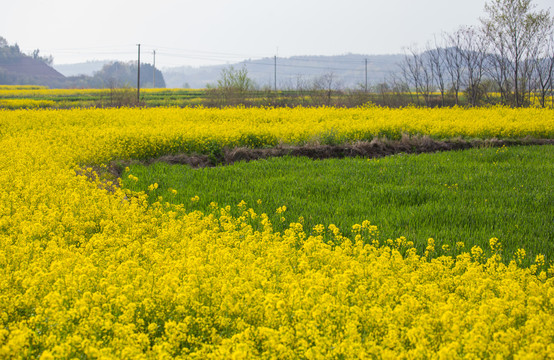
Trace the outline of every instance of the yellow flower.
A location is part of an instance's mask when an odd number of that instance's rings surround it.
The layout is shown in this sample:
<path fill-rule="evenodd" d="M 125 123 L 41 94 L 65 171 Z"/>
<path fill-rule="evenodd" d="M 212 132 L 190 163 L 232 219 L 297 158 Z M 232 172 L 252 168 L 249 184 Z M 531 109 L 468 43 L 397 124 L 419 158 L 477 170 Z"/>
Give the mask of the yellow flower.
<path fill-rule="evenodd" d="M 544 266 L 545 264 L 545 260 L 544 255 L 540 254 L 536 256 L 535 260 L 535 264 L 538 266 Z"/>
<path fill-rule="evenodd" d="M 236 218 L 230 208 L 211 203 L 208 213 L 186 210 L 186 204 L 149 203 L 148 194 L 118 188 L 106 192 L 92 169 L 119 159 L 146 159 L 170 153 L 207 151 L 214 143 L 224 146 L 235 144 L 246 134 L 266 145 L 307 143 L 334 129 L 337 137 L 351 141 L 370 138 L 385 131 L 393 135 L 426 133 L 436 138 L 494 136 L 552 138 L 554 133 L 552 110 L 495 108 L 478 109 L 296 108 L 287 109 L 255 108 L 206 109 L 201 108 L 146 108 L 46 110 L 0 110 L 0 253 L 0 358 L 193 358 L 437 358 L 548 358 L 552 353 L 549 334 L 554 334 L 553 265 L 540 255 L 529 268 L 494 262 L 478 246 L 455 256 L 426 257 L 402 236 L 380 245 L 377 226 L 363 220 L 354 238 L 340 235 L 339 227 L 319 225 L 305 232 L 300 221 L 282 232 L 274 232 L 268 215 L 246 210 Z M 41 95 L 66 94 L 68 90 L 23 88 Z M 124 176 L 134 183 L 139 179 L 126 171 Z M 427 243 L 426 251 L 435 251 L 435 241 Z M 110 90 L 95 90 L 97 95 L 107 96 Z M 515 258 L 530 256 L 518 250 Z M 70 90 L 89 95 L 91 90 Z M 501 251 L 497 240 L 490 247 Z M 288 210 L 281 205 L 279 215 Z M 200 202 L 197 195 L 190 202 Z"/>
<path fill-rule="evenodd" d="M 474 260 L 479 261 L 483 255 L 484 252 L 483 251 L 480 246 L 473 246 L 471 249 L 471 255 L 473 256 Z"/>

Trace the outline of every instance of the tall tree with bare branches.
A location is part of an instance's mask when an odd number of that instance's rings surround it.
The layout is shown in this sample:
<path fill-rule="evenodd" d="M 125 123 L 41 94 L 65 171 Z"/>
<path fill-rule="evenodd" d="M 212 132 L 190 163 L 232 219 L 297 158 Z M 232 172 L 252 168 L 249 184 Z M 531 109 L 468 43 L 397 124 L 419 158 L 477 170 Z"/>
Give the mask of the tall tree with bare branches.
<path fill-rule="evenodd" d="M 485 10 L 488 16 L 481 20 L 485 34 L 492 45 L 497 57 L 493 63 L 497 66 L 503 66 L 498 71 L 502 72 L 500 78 L 504 78 L 513 85 L 513 105 L 520 106 L 525 103 L 525 85 L 528 81 L 527 77 L 529 73 L 525 68 L 532 56 L 532 51 L 536 41 L 541 41 L 538 35 L 552 32 L 554 22 L 548 10 L 535 11 L 536 5 L 532 4 L 530 0 L 490 0 L 485 5 Z"/>

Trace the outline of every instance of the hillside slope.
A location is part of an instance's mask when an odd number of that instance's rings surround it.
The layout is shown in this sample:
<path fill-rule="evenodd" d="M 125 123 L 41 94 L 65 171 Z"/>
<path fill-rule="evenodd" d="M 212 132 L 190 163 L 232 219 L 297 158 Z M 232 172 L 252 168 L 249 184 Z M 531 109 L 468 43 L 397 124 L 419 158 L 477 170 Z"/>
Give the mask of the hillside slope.
<path fill-rule="evenodd" d="M 37 85 L 45 85 L 51 87 L 58 87 L 62 85 L 65 80 L 65 76 L 60 73 L 47 64 L 43 58 L 37 56 L 36 58 L 21 53 L 17 45 L 11 46 L 5 45 L 0 47 L 0 84 L 11 85 L 24 85 L 28 84 Z"/>
<path fill-rule="evenodd" d="M 348 54 L 336 56 L 297 56 L 286 58 L 277 58 L 277 86 L 282 89 L 293 88 L 300 86 L 309 86 L 315 81 L 331 74 L 333 78 L 333 87 L 344 88 L 354 88 L 365 84 L 365 59 L 368 61 L 367 71 L 368 83 L 373 84 L 381 82 L 390 74 L 398 72 L 398 66 L 404 55 L 370 55 Z M 221 70 L 230 65 L 215 65 L 211 66 L 192 67 L 188 66 L 168 68 L 164 69 L 163 73 L 168 87 L 173 88 L 187 87 L 194 88 L 202 88 L 211 83 L 215 83 L 220 76 Z M 273 87 L 275 75 L 275 58 L 264 58 L 256 60 L 247 60 L 231 65 L 238 69 L 246 67 L 249 77 L 255 81 L 259 87 Z"/>

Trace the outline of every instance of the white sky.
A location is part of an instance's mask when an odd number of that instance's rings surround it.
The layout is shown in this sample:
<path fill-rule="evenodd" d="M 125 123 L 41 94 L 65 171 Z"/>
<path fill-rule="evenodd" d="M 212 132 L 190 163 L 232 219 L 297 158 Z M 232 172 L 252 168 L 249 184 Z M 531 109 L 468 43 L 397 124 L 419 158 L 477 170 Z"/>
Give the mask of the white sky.
<path fill-rule="evenodd" d="M 0 34 L 11 44 L 17 43 L 24 52 L 39 48 L 42 55 L 53 55 L 55 64 L 74 63 L 89 60 L 135 60 L 137 55 L 136 43 L 141 43 L 141 62 L 152 62 L 152 50 L 156 49 L 156 66 L 162 68 L 171 66 L 231 63 L 245 59 L 277 56 L 286 57 L 297 55 L 338 55 L 347 53 L 370 54 L 402 53 L 404 47 L 416 44 L 422 46 L 442 31 L 453 31 L 460 25 L 476 25 L 483 15 L 485 0 L 276 0 L 272 1 L 260 0 L 136 0 L 132 1 L 110 0 L 0 0 Z M 539 9 L 548 9 L 553 5 L 552 0 L 534 0 Z"/>

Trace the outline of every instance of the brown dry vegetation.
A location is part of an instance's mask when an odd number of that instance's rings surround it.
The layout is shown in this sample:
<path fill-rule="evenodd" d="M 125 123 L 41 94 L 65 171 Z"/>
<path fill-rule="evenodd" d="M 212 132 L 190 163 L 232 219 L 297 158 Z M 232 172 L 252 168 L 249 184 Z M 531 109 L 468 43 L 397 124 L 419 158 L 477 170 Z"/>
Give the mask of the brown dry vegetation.
<path fill-rule="evenodd" d="M 412 154 L 467 149 L 477 147 L 495 147 L 525 145 L 541 145 L 554 144 L 554 139 L 538 139 L 530 138 L 501 140 L 497 139 L 479 139 L 467 140 L 461 139 L 435 140 L 428 136 L 403 136 L 402 140 L 392 140 L 381 138 L 376 138 L 369 142 L 358 142 L 351 144 L 333 145 L 310 144 L 299 146 L 285 145 L 269 148 L 250 148 L 244 147 L 228 149 L 224 148 L 220 156 L 215 160 L 213 155 L 199 154 L 183 154 L 185 153 L 167 155 L 143 161 L 132 160 L 112 162 L 109 167 L 110 173 L 116 177 L 120 177 L 125 166 L 134 163 L 142 163 L 146 165 L 158 162 L 164 162 L 170 164 L 185 164 L 195 168 L 209 167 L 232 164 L 239 161 L 251 161 L 273 157 L 290 156 L 304 156 L 315 160 L 320 159 L 354 157 L 377 158 L 401 153 Z"/>

